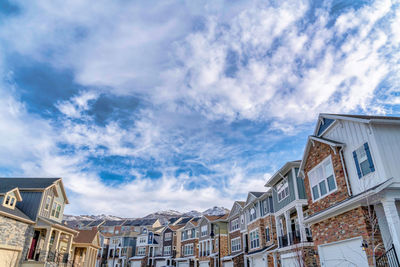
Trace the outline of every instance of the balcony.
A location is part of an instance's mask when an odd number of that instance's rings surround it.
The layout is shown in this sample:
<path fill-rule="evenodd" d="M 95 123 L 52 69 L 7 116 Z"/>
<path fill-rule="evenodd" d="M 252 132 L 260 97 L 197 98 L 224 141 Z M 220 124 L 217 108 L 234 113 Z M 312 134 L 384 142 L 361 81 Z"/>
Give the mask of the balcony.
<path fill-rule="evenodd" d="M 279 248 L 282 248 L 290 245 L 294 245 L 300 243 L 301 243 L 301 238 L 300 231 L 293 231 L 288 234 L 289 235 L 278 236 L 279 244 Z M 306 242 L 313 242 L 312 237 L 311 235 L 306 234 Z"/>
<path fill-rule="evenodd" d="M 63 253 L 55 251 L 51 251 L 39 250 L 41 251 L 37 251 L 36 257 L 33 259 L 29 259 L 27 258 L 22 264 L 22 266 L 56 266 L 71 267 L 74 265 L 72 260 L 68 259 L 70 258 L 70 254 L 66 253 Z"/>

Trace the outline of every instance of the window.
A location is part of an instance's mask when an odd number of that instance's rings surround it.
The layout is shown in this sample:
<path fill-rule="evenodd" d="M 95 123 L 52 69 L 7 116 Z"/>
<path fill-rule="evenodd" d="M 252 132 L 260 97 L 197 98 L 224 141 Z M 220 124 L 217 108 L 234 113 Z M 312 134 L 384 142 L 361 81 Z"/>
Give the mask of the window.
<path fill-rule="evenodd" d="M 231 231 L 234 231 L 239 229 L 239 220 L 238 218 L 231 221 Z"/>
<path fill-rule="evenodd" d="M 231 242 L 231 251 L 233 252 L 240 251 L 241 249 L 241 242 L 240 237 L 238 238 L 232 239 Z"/>
<path fill-rule="evenodd" d="M 193 255 L 194 251 L 194 247 L 193 244 L 187 244 L 185 245 L 184 246 L 184 255 Z"/>
<path fill-rule="evenodd" d="M 269 210 L 268 212 L 268 199 L 265 199 L 262 203 L 263 211 L 263 215 L 264 215 L 268 214 Z"/>
<path fill-rule="evenodd" d="M 241 215 L 241 224 L 244 224 L 244 215 Z"/>
<path fill-rule="evenodd" d="M 203 225 L 202 227 L 201 225 L 201 236 L 206 236 L 208 233 L 208 226 L 207 225 Z"/>
<path fill-rule="evenodd" d="M 259 239 L 259 235 L 258 230 L 253 230 L 255 231 L 250 232 L 250 247 L 251 249 L 256 248 L 258 248 L 260 246 Z"/>
<path fill-rule="evenodd" d="M 146 237 L 140 237 L 139 240 L 139 244 L 146 244 Z"/>
<path fill-rule="evenodd" d="M 48 211 L 50 207 L 52 198 L 49 196 L 47 196 L 47 197 L 44 209 Z"/>
<path fill-rule="evenodd" d="M 313 200 L 315 201 L 335 191 L 337 187 L 333 169 L 331 157 L 329 156 L 319 164 L 311 170 L 308 174 L 312 195 Z"/>
<path fill-rule="evenodd" d="M 53 207 L 51 212 L 51 216 L 57 218 L 61 217 L 60 216 L 61 210 L 61 205 L 58 203 L 57 202 L 53 202 Z"/>
<path fill-rule="evenodd" d="M 165 246 L 164 249 L 164 255 L 167 256 L 171 255 L 171 246 Z"/>
<path fill-rule="evenodd" d="M 142 256 L 144 256 L 146 252 L 146 247 L 138 247 L 138 251 L 137 255 Z"/>
<path fill-rule="evenodd" d="M 250 211 L 250 221 L 252 221 L 256 219 L 257 218 L 256 213 L 256 212 L 255 208 L 251 208 Z"/>
<path fill-rule="evenodd" d="M 289 196 L 289 189 L 288 180 L 286 176 L 277 186 L 277 194 L 278 202 L 282 201 L 284 199 Z"/>
<path fill-rule="evenodd" d="M 4 200 L 3 205 L 9 208 L 14 208 L 16 203 L 16 199 L 15 197 L 10 195 L 6 195 Z"/>
<path fill-rule="evenodd" d="M 266 227 L 266 242 L 269 242 L 270 240 L 270 231 L 269 227 Z"/>
<path fill-rule="evenodd" d="M 166 233 L 165 234 L 165 241 L 168 241 L 172 239 L 172 233 L 170 232 Z"/>
<path fill-rule="evenodd" d="M 361 178 L 366 175 L 370 173 L 375 171 L 374 164 L 371 155 L 368 143 L 366 143 L 354 151 L 353 152 L 353 156 L 355 163 L 357 171 L 358 177 Z"/>

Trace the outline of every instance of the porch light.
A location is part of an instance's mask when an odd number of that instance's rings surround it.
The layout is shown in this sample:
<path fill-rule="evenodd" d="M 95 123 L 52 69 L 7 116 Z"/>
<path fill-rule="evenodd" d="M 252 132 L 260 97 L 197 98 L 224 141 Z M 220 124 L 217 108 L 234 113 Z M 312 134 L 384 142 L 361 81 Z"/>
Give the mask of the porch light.
<path fill-rule="evenodd" d="M 362 245 L 361 246 L 363 251 L 364 251 L 368 248 L 368 244 L 367 241 L 363 240 Z"/>

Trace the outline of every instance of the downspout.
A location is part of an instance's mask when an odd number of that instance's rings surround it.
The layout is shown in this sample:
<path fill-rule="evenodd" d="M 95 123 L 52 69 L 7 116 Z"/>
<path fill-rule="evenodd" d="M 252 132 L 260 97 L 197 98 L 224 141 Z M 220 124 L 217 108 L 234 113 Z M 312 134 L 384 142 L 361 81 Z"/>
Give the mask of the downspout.
<path fill-rule="evenodd" d="M 339 151 L 339 153 L 343 169 L 345 178 L 345 182 L 346 182 L 347 189 L 349 196 L 352 196 L 352 193 L 351 192 L 349 183 L 347 174 L 347 170 L 344 163 L 343 156 L 343 147 L 341 147 Z"/>

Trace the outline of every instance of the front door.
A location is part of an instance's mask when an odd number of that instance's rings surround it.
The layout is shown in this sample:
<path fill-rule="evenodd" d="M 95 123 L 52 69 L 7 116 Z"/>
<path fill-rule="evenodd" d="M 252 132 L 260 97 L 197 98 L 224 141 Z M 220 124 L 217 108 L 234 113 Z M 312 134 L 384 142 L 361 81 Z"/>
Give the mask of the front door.
<path fill-rule="evenodd" d="M 40 235 L 40 231 L 35 231 L 32 240 L 28 255 L 28 259 L 34 259 L 35 252 L 38 241 Z"/>

